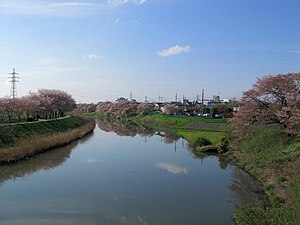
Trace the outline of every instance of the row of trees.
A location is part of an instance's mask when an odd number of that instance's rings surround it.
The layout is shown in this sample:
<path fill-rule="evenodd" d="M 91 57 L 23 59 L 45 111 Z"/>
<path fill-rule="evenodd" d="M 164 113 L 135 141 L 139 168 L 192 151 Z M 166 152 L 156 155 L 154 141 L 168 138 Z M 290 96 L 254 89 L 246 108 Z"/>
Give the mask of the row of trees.
<path fill-rule="evenodd" d="M 40 89 L 38 92 L 31 92 L 25 96 L 18 98 L 13 99 L 8 97 L 0 98 L 0 114 L 3 118 L 5 115 L 10 123 L 13 117 L 17 117 L 18 121 L 24 120 L 29 121 L 41 119 L 47 119 L 56 118 L 64 116 L 65 112 L 71 111 L 76 107 L 76 103 L 73 97 L 69 94 L 63 91 L 59 90 Z"/>
<path fill-rule="evenodd" d="M 249 128 L 254 125 L 259 125 L 266 126 L 272 124 L 277 124 L 281 127 L 283 131 L 289 135 L 296 136 L 300 136 L 300 73 L 289 73 L 287 74 L 280 74 L 272 76 L 265 76 L 257 81 L 250 90 L 244 92 L 241 102 L 242 105 L 239 111 L 232 120 L 234 128 L 237 134 L 242 135 L 248 132 Z"/>
<path fill-rule="evenodd" d="M 91 113 L 96 111 L 97 105 L 98 104 L 90 103 L 78 103 L 76 107 L 75 111 L 79 113 Z"/>
<path fill-rule="evenodd" d="M 185 106 L 181 103 L 169 103 L 159 106 L 161 107 L 156 108 L 154 103 L 138 103 L 137 101 L 133 100 L 130 101 L 124 98 L 120 98 L 114 102 L 107 101 L 96 104 L 91 103 L 89 104 L 83 103 L 85 104 L 78 104 L 76 110 L 78 112 L 84 113 L 95 112 L 95 111 L 104 116 L 122 117 L 126 117 L 141 114 L 148 114 L 156 111 L 160 111 L 165 114 L 172 115 L 184 115 L 182 114 L 196 115 L 196 111 L 199 111 L 199 108 Z M 224 117 L 228 118 L 233 116 L 233 107 L 227 103 L 226 105 L 220 104 L 221 105 L 216 105 L 212 107 L 205 107 L 202 112 L 207 115 L 211 115 L 213 117 Z"/>
<path fill-rule="evenodd" d="M 108 101 L 100 103 L 97 107 L 96 111 L 100 114 L 104 116 L 122 117 L 126 117 L 141 114 L 147 114 L 154 111 L 155 109 L 155 105 L 151 103 L 138 103 L 137 101 L 124 99 L 123 98 L 116 101 L 117 102 L 112 102 Z"/>

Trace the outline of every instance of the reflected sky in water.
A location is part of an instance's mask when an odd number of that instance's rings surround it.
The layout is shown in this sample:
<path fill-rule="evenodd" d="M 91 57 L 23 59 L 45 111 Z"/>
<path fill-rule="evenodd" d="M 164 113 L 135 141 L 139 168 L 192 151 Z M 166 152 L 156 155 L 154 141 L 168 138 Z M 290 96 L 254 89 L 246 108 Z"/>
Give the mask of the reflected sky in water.
<path fill-rule="evenodd" d="M 187 148 L 187 144 L 183 140 L 176 138 L 172 141 L 166 139 L 152 132 L 140 134 L 126 131 L 120 131 L 122 136 L 111 130 L 96 128 L 93 134 L 79 141 L 65 147 L 57 149 L 10 166 L 1 166 L 0 185 L 0 224 L 20 225 L 53 224 L 112 224 L 144 225 L 221 224 L 233 224 L 232 218 L 235 208 L 235 203 L 241 202 L 241 196 L 247 194 L 239 190 L 250 183 L 256 188 L 255 182 L 246 174 L 242 172 L 237 168 L 220 161 L 217 156 L 207 156 L 201 159 L 196 158 Z M 248 202 L 257 198 L 249 189 L 250 196 L 245 197 Z"/>

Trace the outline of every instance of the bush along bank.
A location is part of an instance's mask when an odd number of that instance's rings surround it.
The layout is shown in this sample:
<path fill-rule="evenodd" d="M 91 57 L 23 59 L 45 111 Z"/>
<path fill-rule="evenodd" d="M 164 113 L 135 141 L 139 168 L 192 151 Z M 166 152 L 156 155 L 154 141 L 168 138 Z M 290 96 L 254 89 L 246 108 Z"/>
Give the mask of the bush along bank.
<path fill-rule="evenodd" d="M 46 121 L 35 123 L 30 123 L 10 125 L 1 126 L 0 133 L 1 138 L 0 143 L 0 164 L 9 163 L 37 154 L 50 149 L 68 144 L 73 141 L 80 138 L 93 131 L 96 122 L 92 119 L 79 116 L 72 116 L 67 118 L 58 120 Z"/>

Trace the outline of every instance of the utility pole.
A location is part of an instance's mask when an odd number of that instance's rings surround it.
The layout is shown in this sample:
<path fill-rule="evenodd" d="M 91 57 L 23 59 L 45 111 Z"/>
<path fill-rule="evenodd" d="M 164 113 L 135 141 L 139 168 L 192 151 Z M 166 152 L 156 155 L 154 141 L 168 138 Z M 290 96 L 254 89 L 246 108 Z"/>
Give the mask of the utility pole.
<path fill-rule="evenodd" d="M 185 100 L 184 102 L 185 98 L 184 94 L 183 93 L 182 104 L 182 113 L 184 113 L 185 105 Z"/>
<path fill-rule="evenodd" d="M 202 117 L 204 113 L 204 108 L 203 110 L 204 106 L 203 103 L 204 105 L 204 89 L 202 89 L 201 103 L 201 111 Z"/>
<path fill-rule="evenodd" d="M 133 99 L 133 95 L 131 91 L 130 93 L 130 101 L 134 100 Z"/>
<path fill-rule="evenodd" d="M 148 103 L 148 98 L 149 97 L 145 96 L 145 103 Z"/>
<path fill-rule="evenodd" d="M 19 77 L 15 75 L 18 75 L 19 74 L 15 72 L 15 68 L 13 68 L 13 72 L 8 74 L 13 75 L 10 77 L 8 77 L 12 80 L 8 81 L 12 83 L 11 86 L 11 90 L 10 97 L 13 99 L 17 98 L 17 90 L 16 83 L 20 81 L 18 81 Z"/>
<path fill-rule="evenodd" d="M 178 101 L 177 92 L 175 95 L 175 102 L 177 102 Z"/>

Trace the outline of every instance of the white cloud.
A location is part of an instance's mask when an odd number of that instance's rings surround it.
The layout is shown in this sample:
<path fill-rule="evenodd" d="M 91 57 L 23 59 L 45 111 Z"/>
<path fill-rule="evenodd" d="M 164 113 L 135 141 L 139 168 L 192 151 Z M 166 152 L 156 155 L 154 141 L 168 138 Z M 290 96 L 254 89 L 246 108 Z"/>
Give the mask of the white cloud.
<path fill-rule="evenodd" d="M 129 3 L 133 3 L 137 5 L 141 5 L 145 3 L 147 1 L 145 0 L 108 0 L 108 3 L 113 6 L 121 6 Z"/>
<path fill-rule="evenodd" d="M 291 49 L 289 50 L 274 50 L 274 52 L 278 52 L 289 53 L 300 53 L 300 49 Z"/>
<path fill-rule="evenodd" d="M 49 7 L 90 7 L 97 6 L 96 4 L 88 2 L 87 3 L 81 2 L 64 2 L 60 3 L 55 3 L 47 5 Z"/>
<path fill-rule="evenodd" d="M 58 61 L 56 58 L 52 57 L 39 57 L 41 58 L 37 58 L 37 60 L 36 60 L 39 65 L 52 65 L 57 63 Z"/>
<path fill-rule="evenodd" d="M 285 52 L 294 53 L 300 53 L 300 49 L 296 49 L 294 50 L 289 50 Z"/>
<path fill-rule="evenodd" d="M 135 0 L 134 2 L 139 5 L 141 5 L 145 3 L 147 1 L 145 0 Z"/>
<path fill-rule="evenodd" d="M 156 166 L 157 167 L 166 171 L 172 174 L 188 174 L 189 172 L 189 168 L 183 167 L 169 163 L 163 162 L 159 162 L 161 163 L 157 163 Z"/>
<path fill-rule="evenodd" d="M 157 52 L 158 55 L 162 57 L 167 57 L 172 56 L 183 53 L 188 52 L 189 52 L 191 48 L 189 47 L 191 46 L 182 46 L 176 45 L 174 46 L 173 46 L 167 49 L 165 49 L 161 51 Z"/>
<path fill-rule="evenodd" d="M 71 2 L 57 2 L 55 3 L 47 1 L 35 0 L 37 1 L 29 0 L 16 0 L 12 1 L 0 1 L 0 14 L 17 15 L 39 15 L 54 16 L 77 15 L 83 14 L 88 12 L 89 13 L 94 12 L 90 10 L 98 9 L 105 6 L 103 4 L 101 5 L 88 2 L 81 2 L 77 1 Z"/>
<path fill-rule="evenodd" d="M 101 58 L 105 57 L 103 56 L 105 55 L 94 54 L 96 53 L 89 53 L 91 54 L 86 54 L 84 57 L 90 60 L 95 60 Z"/>
<path fill-rule="evenodd" d="M 90 159 L 90 158 L 85 161 L 89 164 L 94 164 L 99 162 L 99 161 L 95 159 Z"/>
<path fill-rule="evenodd" d="M 54 16 L 63 16 L 82 15 L 99 13 L 99 10 L 109 10 L 110 6 L 120 6 L 131 3 L 131 4 L 140 5 L 144 4 L 146 0 L 105 0 L 97 2 L 97 3 L 81 1 L 67 1 L 61 2 L 57 0 L 56 1 L 44 0 L 24 0 L 2 1 L 0 0 L 0 14 L 13 15 L 21 16 L 24 15 L 31 15 Z"/>
<path fill-rule="evenodd" d="M 120 18 L 116 18 L 114 23 L 117 24 L 120 22 Z"/>
<path fill-rule="evenodd" d="M 131 20 L 132 23 L 136 24 L 140 24 L 141 23 L 137 20 Z"/>

